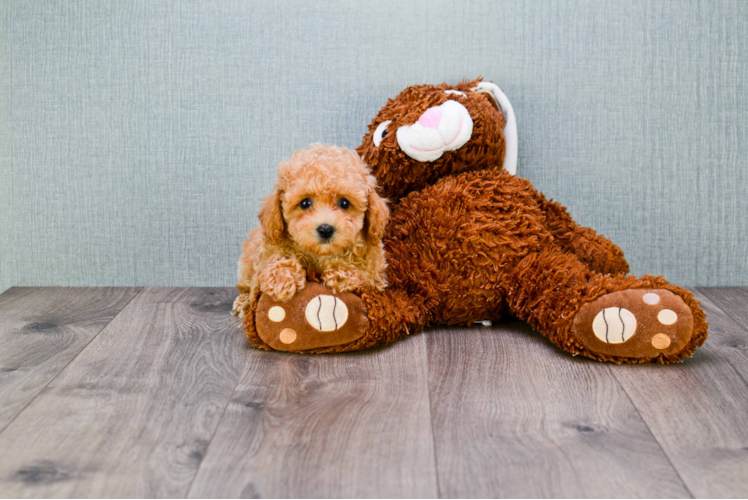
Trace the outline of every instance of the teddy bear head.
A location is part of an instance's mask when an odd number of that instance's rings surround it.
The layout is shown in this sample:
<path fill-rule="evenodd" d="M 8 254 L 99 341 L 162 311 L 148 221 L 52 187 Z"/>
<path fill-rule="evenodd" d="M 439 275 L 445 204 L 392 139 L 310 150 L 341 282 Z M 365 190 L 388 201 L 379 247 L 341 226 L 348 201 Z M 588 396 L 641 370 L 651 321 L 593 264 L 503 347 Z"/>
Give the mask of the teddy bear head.
<path fill-rule="evenodd" d="M 505 169 L 514 175 L 516 169 L 517 149 L 516 123 L 511 105 L 501 90 L 495 84 L 478 80 L 464 81 L 455 86 L 442 85 L 417 85 L 406 88 L 394 99 L 389 99 L 368 127 L 368 131 L 357 151 L 370 167 L 378 182 L 380 192 L 394 202 L 410 192 L 421 189 L 448 175 L 484 169 Z"/>

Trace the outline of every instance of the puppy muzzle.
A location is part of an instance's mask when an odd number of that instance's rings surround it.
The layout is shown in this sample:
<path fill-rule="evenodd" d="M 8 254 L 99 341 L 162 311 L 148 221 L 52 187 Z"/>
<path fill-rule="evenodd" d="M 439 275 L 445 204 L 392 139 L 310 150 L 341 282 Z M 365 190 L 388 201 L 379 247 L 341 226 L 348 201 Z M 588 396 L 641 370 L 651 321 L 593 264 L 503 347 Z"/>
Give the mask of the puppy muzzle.
<path fill-rule="evenodd" d="M 325 242 L 329 241 L 335 233 L 335 229 L 332 225 L 328 224 L 323 224 L 318 226 L 316 230 L 320 238 Z"/>

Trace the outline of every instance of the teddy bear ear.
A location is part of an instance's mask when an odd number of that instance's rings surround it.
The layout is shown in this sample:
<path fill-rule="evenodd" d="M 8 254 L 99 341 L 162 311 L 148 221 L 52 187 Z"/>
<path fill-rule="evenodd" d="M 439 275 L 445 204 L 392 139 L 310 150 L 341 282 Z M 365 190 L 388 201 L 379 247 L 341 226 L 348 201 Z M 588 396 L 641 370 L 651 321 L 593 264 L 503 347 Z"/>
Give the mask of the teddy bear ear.
<path fill-rule="evenodd" d="M 518 157 L 518 140 L 516 120 L 514 112 L 511 103 L 501 89 L 493 83 L 489 82 L 480 82 L 471 89 L 475 92 L 488 94 L 496 103 L 503 115 L 505 120 L 504 136 L 506 143 L 506 152 L 502 169 L 516 176 L 517 161 Z"/>

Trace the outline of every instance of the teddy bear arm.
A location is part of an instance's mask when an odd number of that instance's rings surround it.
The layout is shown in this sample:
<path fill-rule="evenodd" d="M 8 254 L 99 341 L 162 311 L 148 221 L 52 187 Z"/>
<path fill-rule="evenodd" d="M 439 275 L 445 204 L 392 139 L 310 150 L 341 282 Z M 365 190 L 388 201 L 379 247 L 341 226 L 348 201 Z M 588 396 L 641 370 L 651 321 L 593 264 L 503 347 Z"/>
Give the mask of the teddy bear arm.
<path fill-rule="evenodd" d="M 587 227 L 581 226 L 574 221 L 564 206 L 554 201 L 548 201 L 542 194 L 537 193 L 538 201 L 546 217 L 546 226 L 553 236 L 557 245 L 564 250 L 573 254 L 584 264 L 592 270 L 604 274 L 620 275 L 629 273 L 629 267 L 622 250 L 610 240 Z"/>

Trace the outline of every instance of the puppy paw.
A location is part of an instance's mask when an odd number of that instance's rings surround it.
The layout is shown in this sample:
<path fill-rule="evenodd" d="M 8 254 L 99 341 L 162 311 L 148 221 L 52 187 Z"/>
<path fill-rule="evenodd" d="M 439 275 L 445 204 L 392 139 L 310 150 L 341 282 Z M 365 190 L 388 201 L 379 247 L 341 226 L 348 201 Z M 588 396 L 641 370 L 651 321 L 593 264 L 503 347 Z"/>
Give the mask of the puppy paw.
<path fill-rule="evenodd" d="M 259 273 L 260 290 L 264 293 L 280 301 L 288 301 L 300 290 L 304 288 L 306 281 L 306 274 L 300 263 L 294 259 L 282 258 L 277 258 L 270 261 Z"/>
<path fill-rule="evenodd" d="M 607 355 L 634 358 L 655 358 L 662 354 L 667 356 L 679 353 L 688 343 L 693 333 L 694 325 L 693 313 L 681 297 L 667 290 L 661 289 L 630 289 L 607 294 L 582 306 L 574 319 L 573 329 L 579 339 L 586 348 L 593 352 Z"/>
<path fill-rule="evenodd" d="M 232 315 L 238 315 L 240 319 L 245 317 L 251 308 L 251 294 L 247 293 L 241 293 L 235 300 L 231 312 Z"/>
<path fill-rule="evenodd" d="M 341 346 L 359 339 L 365 334 L 368 321 L 364 304 L 359 297 L 351 293 L 344 293 L 334 296 L 329 289 L 316 282 L 309 282 L 306 287 L 289 301 L 282 302 L 264 294 L 259 299 L 255 317 L 256 332 L 267 345 L 276 350 L 297 352 L 318 349 L 334 350 L 335 346 Z"/>
<path fill-rule="evenodd" d="M 327 269 L 323 274 L 322 280 L 327 287 L 334 291 L 339 293 L 353 291 L 360 289 L 366 282 L 366 278 L 363 272 L 354 268 L 350 269 L 344 268 Z"/>

